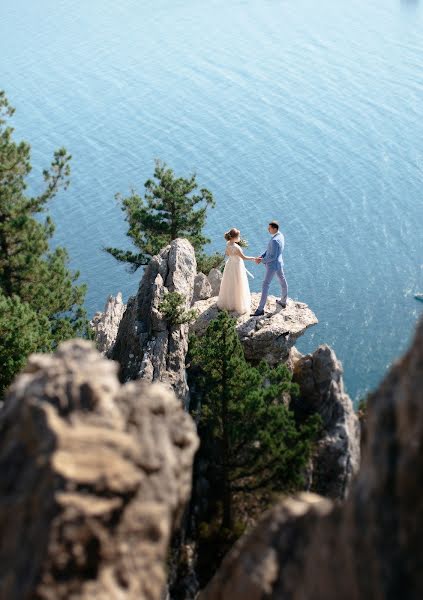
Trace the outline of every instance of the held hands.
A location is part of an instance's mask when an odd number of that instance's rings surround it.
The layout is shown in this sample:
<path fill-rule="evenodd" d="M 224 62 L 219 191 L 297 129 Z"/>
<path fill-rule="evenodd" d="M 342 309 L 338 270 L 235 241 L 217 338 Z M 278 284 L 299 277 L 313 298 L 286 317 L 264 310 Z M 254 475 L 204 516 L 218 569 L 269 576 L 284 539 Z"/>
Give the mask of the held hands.
<path fill-rule="evenodd" d="M 256 257 L 254 260 L 256 264 L 260 264 L 262 262 L 262 258 L 260 257 Z"/>

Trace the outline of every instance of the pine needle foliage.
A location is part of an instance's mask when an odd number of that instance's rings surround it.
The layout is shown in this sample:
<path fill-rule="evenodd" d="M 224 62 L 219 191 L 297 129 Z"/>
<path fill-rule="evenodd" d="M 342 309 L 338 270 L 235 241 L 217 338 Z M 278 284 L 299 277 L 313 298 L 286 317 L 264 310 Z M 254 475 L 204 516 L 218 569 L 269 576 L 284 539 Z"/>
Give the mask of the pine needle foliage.
<path fill-rule="evenodd" d="M 197 311 L 193 309 L 186 309 L 185 304 L 186 301 L 184 295 L 178 292 L 167 292 L 158 307 L 159 310 L 171 326 L 177 326 L 191 322 L 197 317 Z"/>
<path fill-rule="evenodd" d="M 43 171 L 45 186 L 43 192 L 37 196 L 28 196 L 26 181 L 31 169 L 29 144 L 23 141 L 17 143 L 13 139 L 13 129 L 8 123 L 14 112 L 4 92 L 0 91 L 0 321 L 2 329 L 0 340 L 1 369 L 3 369 L 2 386 L 6 386 L 25 361 L 27 354 L 35 350 L 43 351 L 52 349 L 62 340 L 81 335 L 88 335 L 88 323 L 83 305 L 86 289 L 85 285 L 75 285 L 80 273 L 69 271 L 67 251 L 63 247 L 50 248 L 50 241 L 54 233 L 54 223 L 48 214 L 43 218 L 49 203 L 61 188 L 68 188 L 71 157 L 63 147 L 55 152 L 50 168 Z M 13 346 L 8 359 L 6 343 Z"/>
<path fill-rule="evenodd" d="M 284 364 L 272 369 L 264 362 L 252 367 L 246 360 L 235 328 L 236 322 L 225 310 L 210 323 L 204 336 L 192 339 L 190 349 L 192 365 L 197 371 L 194 388 L 201 399 L 200 426 L 203 434 L 218 451 L 214 461 L 221 484 L 223 508 L 222 527 L 231 529 L 233 523 L 232 496 L 236 492 L 251 492 L 265 488 L 281 491 L 292 491 L 301 487 L 303 480 L 302 474 L 310 456 L 320 425 L 317 417 L 312 417 L 302 426 L 297 426 L 293 414 L 282 400 L 285 394 L 294 395 L 298 393 L 298 386 L 292 383 L 289 371 Z"/>
<path fill-rule="evenodd" d="M 6 297 L 0 291 L 0 399 L 16 373 L 24 367 L 28 355 L 33 352 L 42 351 L 48 351 L 51 347 L 51 338 L 49 324 L 47 317 L 39 314 L 26 303 L 21 301 L 19 296 Z"/>
<path fill-rule="evenodd" d="M 203 248 L 210 240 L 203 235 L 203 229 L 205 225 L 207 209 L 216 205 L 212 193 L 205 188 L 199 189 L 195 173 L 188 178 L 176 176 L 173 170 L 163 162 L 156 160 L 155 165 L 154 176 L 144 183 L 145 191 L 144 198 L 133 189 L 127 198 L 118 193 L 115 198 L 120 202 L 128 227 L 127 235 L 134 244 L 136 251 L 106 247 L 105 250 L 121 262 L 128 263 L 130 272 L 135 272 L 139 267 L 148 264 L 149 260 L 174 239 L 181 237 L 189 240 L 195 248 L 198 261 L 205 260 Z"/>
<path fill-rule="evenodd" d="M 210 273 L 211 269 L 216 268 L 220 270 L 223 270 L 225 258 L 223 254 L 216 252 L 210 255 L 208 255 L 203 252 L 199 253 L 197 251 L 196 255 L 197 263 L 197 272 L 203 273 L 207 275 Z"/>

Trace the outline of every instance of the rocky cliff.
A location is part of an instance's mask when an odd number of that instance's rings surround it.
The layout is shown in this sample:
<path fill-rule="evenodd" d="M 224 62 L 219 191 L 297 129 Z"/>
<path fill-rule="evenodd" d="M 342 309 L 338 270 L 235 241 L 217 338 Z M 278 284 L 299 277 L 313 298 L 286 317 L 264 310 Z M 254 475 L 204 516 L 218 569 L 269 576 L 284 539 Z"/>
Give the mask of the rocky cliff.
<path fill-rule="evenodd" d="M 117 364 L 100 356 L 89 343 L 80 340 L 62 344 L 54 355 L 32 355 L 26 368 L 12 386 L 0 411 L 0 597 L 9 600 L 82 600 L 118 598 L 124 600 L 162 600 L 165 594 L 166 562 L 172 533 L 177 529 L 191 492 L 191 467 L 198 441 L 193 422 L 180 405 L 188 396 L 185 372 L 188 326 L 171 326 L 164 318 L 158 307 L 167 290 L 184 293 L 187 308 L 194 305 L 200 313 L 190 330 L 199 336 L 216 313 L 216 297 L 204 297 L 218 290 L 219 272 L 206 278 L 197 276 L 193 248 L 184 240 L 176 240 L 150 262 L 136 296 L 129 301 L 114 344 L 113 333 L 104 340 L 120 363 L 122 386 L 117 379 Z M 328 497 L 307 493 L 282 500 L 234 547 L 207 588 L 201 594 L 201 600 L 308 600 L 415 599 L 423 597 L 421 534 L 423 527 L 423 322 L 419 327 L 412 349 L 393 368 L 368 403 L 364 456 L 358 477 L 353 477 L 359 463 L 357 419 L 342 384 L 342 368 L 332 350 L 325 345 L 303 358 L 294 348 L 295 338 L 318 320 L 305 304 L 289 300 L 287 310 L 281 311 L 270 297 L 267 317 L 252 320 L 247 314 L 238 320 L 237 330 L 247 356 L 253 363 L 264 358 L 272 364 L 287 361 L 301 390 L 292 406 L 299 421 L 313 411 L 322 415 L 323 431 L 310 472 L 310 489 Z M 105 331 L 102 323 L 119 321 L 119 302 L 111 302 L 105 312 L 116 316 L 97 319 L 101 336 Z M 185 564 L 194 571 L 196 557 L 189 556 Z"/>
<path fill-rule="evenodd" d="M 105 354 L 111 351 L 116 339 L 120 323 L 127 306 L 123 303 L 121 291 L 115 297 L 110 295 L 106 302 L 104 310 L 96 313 L 90 323 L 94 333 L 98 350 Z"/>
<path fill-rule="evenodd" d="M 203 335 L 209 323 L 218 316 L 217 298 L 222 273 L 214 268 L 208 276 L 196 272 L 194 249 L 187 240 L 178 239 L 164 249 L 153 259 L 145 270 L 137 295 L 129 300 L 127 309 L 120 323 L 116 340 L 109 354 L 121 364 L 121 377 L 123 381 L 141 379 L 148 381 L 161 381 L 171 386 L 187 409 L 189 401 L 189 392 L 186 375 L 185 362 L 188 345 L 188 332 L 198 336 Z M 285 361 L 295 373 L 295 379 L 300 384 L 301 396 L 292 406 L 300 420 L 312 412 L 320 413 L 323 424 L 323 433 L 309 473 L 310 489 L 335 499 L 345 497 L 352 477 L 358 468 L 359 456 L 359 428 L 351 400 L 343 390 L 342 368 L 333 351 L 326 347 L 302 358 L 294 346 L 296 340 L 311 326 L 318 322 L 316 316 L 306 304 L 289 299 L 285 310 L 276 304 L 276 298 L 270 295 L 266 307 L 266 315 L 257 319 L 248 314 L 237 317 L 237 331 L 247 359 L 254 363 L 265 360 L 272 366 Z M 197 318 L 191 325 L 171 326 L 160 313 L 159 305 L 167 291 L 177 291 L 184 295 L 186 308 L 192 306 L 197 313 Z M 112 330 L 104 324 L 112 324 L 116 332 L 116 303 L 108 301 L 105 312 L 98 315 L 97 328 L 102 340 L 106 328 L 108 343 L 112 344 Z M 257 306 L 260 294 L 252 294 L 252 311 Z"/>
<path fill-rule="evenodd" d="M 247 359 L 252 362 L 258 362 L 264 360 L 272 365 L 288 359 L 290 351 L 298 338 L 311 326 L 317 324 L 318 320 L 310 308 L 304 303 L 289 299 L 285 310 L 276 303 L 276 297 L 270 295 L 266 306 L 266 315 L 260 318 L 251 317 L 248 313 L 237 318 L 237 331 Z M 191 331 L 202 336 L 211 320 L 217 318 L 218 310 L 215 296 L 205 300 L 199 300 L 192 307 L 198 311 L 198 317 L 191 327 Z M 252 293 L 252 312 L 258 306 L 260 294 Z"/>
<path fill-rule="evenodd" d="M 122 381 L 141 379 L 149 382 L 160 381 L 172 387 L 176 394 L 186 406 L 188 402 L 189 392 L 186 380 L 185 359 L 188 347 L 188 325 L 170 325 L 160 312 L 159 305 L 167 292 L 179 292 L 185 297 L 186 309 L 190 307 L 192 301 L 196 271 L 196 261 L 193 247 L 187 240 L 179 239 L 174 241 L 153 258 L 146 268 L 136 296 L 129 299 L 127 308 L 120 324 L 118 334 L 110 356 L 120 364 Z"/>
<path fill-rule="evenodd" d="M 118 380 L 116 363 L 102 358 L 90 343 L 79 340 L 62 344 L 54 355 L 31 355 L 27 367 L 11 387 L 0 414 L 0 598 L 10 600 L 76 600 L 109 599 L 160 600 L 166 580 L 165 562 L 172 531 L 177 526 L 190 495 L 192 461 L 198 442 L 193 423 L 173 394 L 160 384 L 147 385 L 143 382 L 134 382 L 121 386 Z"/>
<path fill-rule="evenodd" d="M 209 586 L 200 596 L 200 600 L 272 600 L 348 600 L 399 599 L 417 600 L 423 597 L 423 557 L 421 535 L 423 527 L 423 322 L 420 322 L 412 347 L 406 355 L 394 365 L 378 389 L 368 400 L 367 415 L 367 432 L 361 468 L 345 503 L 337 505 L 326 499 L 308 494 L 282 501 L 266 514 L 254 530 L 242 539 L 229 554 Z"/>
<path fill-rule="evenodd" d="M 358 469 L 360 460 L 360 431 L 359 422 L 351 400 L 344 390 L 341 365 L 332 349 L 324 344 L 311 354 L 301 357 L 295 363 L 293 380 L 300 386 L 300 396 L 292 400 L 291 407 L 300 421 L 315 413 L 320 415 L 322 422 L 322 431 L 313 458 L 309 476 L 309 490 L 333 499 L 343 499 L 347 496 L 352 480 Z"/>
<path fill-rule="evenodd" d="M 213 269 L 207 277 L 201 273 L 197 274 L 194 249 L 187 240 L 177 239 L 155 256 L 146 268 L 136 296 L 129 299 L 127 308 L 120 323 L 115 343 L 109 355 L 120 364 L 122 381 L 141 379 L 148 381 L 161 381 L 170 385 L 184 404 L 188 405 L 189 392 L 186 380 L 185 359 L 188 347 L 188 330 L 196 335 L 202 335 L 209 323 L 218 314 L 217 297 L 221 276 L 219 270 Z M 306 304 L 291 300 L 284 311 L 277 305 L 275 297 L 270 296 L 267 305 L 267 315 L 259 319 L 244 315 L 237 319 L 237 330 L 247 359 L 253 362 L 264 360 L 273 365 L 281 361 L 286 361 L 295 342 L 308 328 L 318 322 L 316 316 Z M 190 325 L 170 326 L 159 311 L 160 303 L 167 291 L 176 291 L 184 295 L 186 308 L 192 307 L 198 312 L 198 318 Z M 260 294 L 253 294 L 253 310 L 258 303 Z"/>

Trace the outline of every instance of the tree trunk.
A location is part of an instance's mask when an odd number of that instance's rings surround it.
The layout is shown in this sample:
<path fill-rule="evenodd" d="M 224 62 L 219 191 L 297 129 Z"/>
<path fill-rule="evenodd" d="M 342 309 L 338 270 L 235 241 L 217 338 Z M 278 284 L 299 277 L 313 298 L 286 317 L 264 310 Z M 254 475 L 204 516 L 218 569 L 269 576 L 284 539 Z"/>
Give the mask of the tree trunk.
<path fill-rule="evenodd" d="M 222 528 L 231 529 L 233 525 L 232 518 L 232 497 L 231 488 L 228 476 L 228 472 L 224 476 L 225 480 L 224 481 L 223 504 L 223 509 Z"/>
<path fill-rule="evenodd" d="M 222 528 L 232 529 L 232 500 L 231 487 L 229 477 L 230 443 L 228 432 L 228 411 L 227 374 L 226 356 L 223 357 L 222 372 L 222 407 L 223 461 L 223 509 Z M 226 332 L 224 332 L 224 342 L 226 346 Z"/>
<path fill-rule="evenodd" d="M 2 280 L 2 285 L 4 292 L 6 296 L 11 297 L 14 291 L 13 286 L 13 271 L 8 260 L 9 256 L 9 247 L 6 240 L 2 234 L 1 238 L 1 242 L 0 246 L 4 261 L 4 264 Z"/>
<path fill-rule="evenodd" d="M 172 202 L 170 210 L 170 231 L 171 241 L 175 240 L 178 236 L 179 234 L 178 227 L 176 219 L 176 208 L 174 202 Z"/>

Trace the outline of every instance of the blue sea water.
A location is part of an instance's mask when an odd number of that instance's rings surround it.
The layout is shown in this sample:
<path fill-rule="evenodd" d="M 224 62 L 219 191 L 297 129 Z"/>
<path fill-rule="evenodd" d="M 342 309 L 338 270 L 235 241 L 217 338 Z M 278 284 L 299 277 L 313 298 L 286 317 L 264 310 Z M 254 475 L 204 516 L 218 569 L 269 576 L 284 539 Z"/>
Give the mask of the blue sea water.
<path fill-rule="evenodd" d="M 100 0 L 0 0 L 0 84 L 17 110 L 14 120 L 17 138 L 31 141 L 34 170 L 30 182 L 31 191 L 42 190 L 41 173 L 57 147 L 64 145 L 73 156 L 72 186 L 53 201 L 50 209 L 57 226 L 55 241 L 69 248 L 71 264 L 89 286 L 86 304 L 90 314 L 103 307 L 107 295 L 122 289 L 125 299 L 137 289 L 140 273 L 132 275 L 101 250 L 104 245 L 129 247 L 124 220 L 113 194 L 138 189 L 153 172 L 155 158 L 162 158 L 180 174 L 197 173 L 198 181 L 213 192 L 218 204 L 208 217 L 207 233 L 212 240 L 210 251 L 223 248 L 223 231 L 235 225 L 249 241 L 251 253 L 263 252 L 267 241 L 266 225 L 271 218 L 280 220 L 286 239 L 286 272 L 292 297 L 308 303 L 321 323 L 307 332 L 297 346 L 307 352 L 324 342 L 331 344 L 344 365 L 347 390 L 355 400 L 378 383 L 391 361 L 405 350 L 422 307 L 412 296 L 423 287 L 423 5 L 417 0 L 208 0 Z M 263 269 L 254 265 L 253 290 L 259 290 Z"/>

